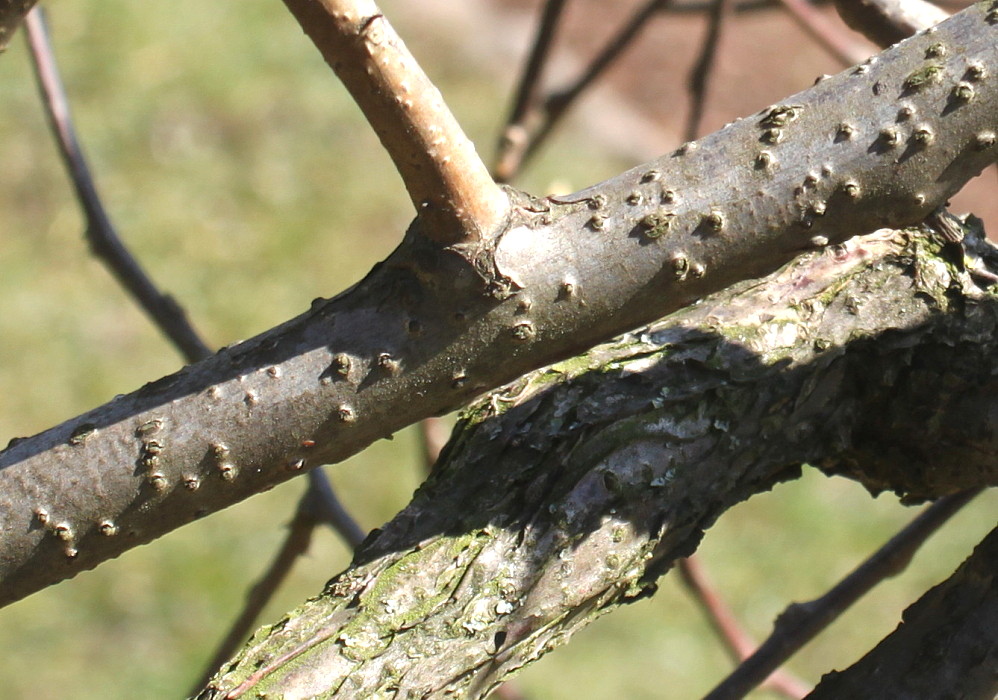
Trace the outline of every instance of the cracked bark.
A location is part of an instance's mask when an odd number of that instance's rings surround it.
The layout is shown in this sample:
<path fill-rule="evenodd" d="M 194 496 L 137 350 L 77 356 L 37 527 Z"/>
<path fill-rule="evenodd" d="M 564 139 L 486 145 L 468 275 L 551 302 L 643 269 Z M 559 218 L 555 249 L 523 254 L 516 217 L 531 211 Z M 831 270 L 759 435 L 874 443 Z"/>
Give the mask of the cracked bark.
<path fill-rule="evenodd" d="M 993 40 L 998 11 L 987 2 L 970 8 L 927 33 L 913 37 L 870 61 L 651 163 L 566 198 L 539 200 L 513 192 L 509 225 L 472 244 L 442 246 L 415 224 L 394 254 L 351 289 L 333 300 L 318 300 L 309 312 L 259 336 L 32 438 L 14 441 L 0 456 L 0 605 L 11 602 L 322 463 L 338 461 L 420 418 L 453 409 L 493 387 L 697 300 L 740 280 L 764 275 L 803 251 L 883 226 L 917 223 L 996 157 L 998 44 Z"/>
<path fill-rule="evenodd" d="M 259 633 L 199 697 L 228 698 L 274 693 L 284 697 L 482 697 L 507 675 L 542 655 L 601 614 L 654 592 L 657 577 L 695 549 L 703 533 L 729 506 L 798 474 L 804 462 L 862 477 L 870 488 L 891 488 L 911 498 L 928 498 L 972 486 L 998 483 L 996 412 L 976 410 L 994 402 L 998 308 L 994 292 L 978 288 L 966 265 L 995 265 L 997 252 L 977 234 L 968 239 L 965 258 L 919 231 L 883 231 L 795 261 L 767 280 L 736 286 L 640 331 L 518 380 L 468 410 L 432 474 L 405 510 L 363 544 L 350 568 L 329 582 L 323 594 Z M 864 472 L 872 434 L 867 425 L 894 402 L 888 418 L 877 419 L 877 439 L 909 448 L 890 451 Z M 912 388 L 898 401 L 898 389 Z"/>

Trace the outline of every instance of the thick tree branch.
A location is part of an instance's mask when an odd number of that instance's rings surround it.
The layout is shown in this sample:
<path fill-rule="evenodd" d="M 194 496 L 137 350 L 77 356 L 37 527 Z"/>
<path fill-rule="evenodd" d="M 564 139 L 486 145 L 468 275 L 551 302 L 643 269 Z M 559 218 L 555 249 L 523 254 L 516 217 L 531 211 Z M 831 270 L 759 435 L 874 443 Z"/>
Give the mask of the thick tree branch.
<path fill-rule="evenodd" d="M 0 603 L 8 603 L 320 464 L 335 462 L 423 417 L 454 409 L 481 392 L 685 305 L 736 281 L 765 274 L 804 250 L 843 240 L 857 232 L 918 222 L 996 157 L 998 44 L 989 5 L 978 5 L 882 54 L 869 64 L 846 72 L 682 149 L 569 197 L 541 200 L 518 195 L 509 225 L 475 246 L 444 247 L 425 237 L 418 221 L 395 252 L 352 289 L 279 327 L 30 439 L 17 440 L 0 454 Z M 926 52 L 937 44 L 955 47 L 942 55 Z"/>
<path fill-rule="evenodd" d="M 654 592 L 656 578 L 695 548 L 704 530 L 731 505 L 797 474 L 803 464 L 850 454 L 860 427 L 898 382 L 932 386 L 945 401 L 950 392 L 995 397 L 992 374 L 998 367 L 998 303 L 922 232 L 886 232 L 852 241 L 836 251 L 809 255 L 766 280 L 723 292 L 656 325 L 522 379 L 469 410 L 430 478 L 402 513 L 362 545 L 352 566 L 329 583 L 324 594 L 258 633 L 232 664 L 226 665 L 201 698 L 239 698 L 271 693 L 293 697 L 375 697 L 384 692 L 403 697 L 482 697 L 506 675 L 531 662 L 606 611 Z M 994 412 L 973 419 L 979 457 L 972 463 L 960 455 L 931 463 L 950 480 L 939 488 L 954 490 L 971 481 L 996 484 Z M 897 425 L 893 437 L 921 444 L 941 439 L 924 418 L 936 404 L 907 404 L 923 423 Z M 965 358 L 956 382 L 952 364 L 939 359 Z M 895 485 L 901 492 L 909 486 L 901 477 Z"/>
<path fill-rule="evenodd" d="M 284 0 L 286 4 L 354 98 L 396 165 L 424 227 L 424 235 L 443 243 L 474 242 L 496 230 L 504 221 L 510 206 L 504 193 L 493 181 L 486 167 L 438 92 L 372 0 Z"/>

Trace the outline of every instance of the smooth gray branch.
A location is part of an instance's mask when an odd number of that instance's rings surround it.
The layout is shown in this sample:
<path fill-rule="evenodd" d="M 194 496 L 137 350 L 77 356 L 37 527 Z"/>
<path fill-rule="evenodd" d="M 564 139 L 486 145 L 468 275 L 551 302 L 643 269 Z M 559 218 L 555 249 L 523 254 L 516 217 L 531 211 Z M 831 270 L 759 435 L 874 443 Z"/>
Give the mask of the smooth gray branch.
<path fill-rule="evenodd" d="M 335 462 L 423 417 L 454 409 L 479 393 L 674 310 L 735 282 L 767 274 L 800 253 L 884 226 L 918 223 L 998 155 L 998 42 L 994 41 L 998 10 L 987 4 L 971 7 L 926 34 L 915 36 L 864 64 L 654 161 L 569 197 L 541 200 L 511 192 L 515 206 L 508 226 L 474 245 L 442 246 L 414 224 L 400 247 L 362 281 L 334 300 L 318 300 L 310 311 L 266 333 L 32 438 L 17 440 L 0 454 L 0 603 L 9 603 L 322 463 Z"/>

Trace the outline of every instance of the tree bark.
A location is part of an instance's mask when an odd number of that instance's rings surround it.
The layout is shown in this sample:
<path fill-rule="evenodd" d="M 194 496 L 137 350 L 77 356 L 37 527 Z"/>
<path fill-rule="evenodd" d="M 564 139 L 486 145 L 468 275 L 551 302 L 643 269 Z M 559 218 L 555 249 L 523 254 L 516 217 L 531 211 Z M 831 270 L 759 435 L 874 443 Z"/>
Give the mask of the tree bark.
<path fill-rule="evenodd" d="M 959 437 L 971 441 L 965 450 L 945 450 L 954 434 L 953 406 L 994 404 L 998 310 L 993 291 L 982 289 L 967 268 L 995 264 L 995 251 L 976 231 L 964 251 L 937 243 L 922 230 L 884 231 L 799 259 L 765 281 L 743 284 L 579 357 L 527 375 L 468 410 L 430 477 L 403 512 L 363 544 L 350 567 L 330 582 L 322 595 L 257 634 L 199 697 L 228 698 L 273 693 L 282 697 L 482 697 L 506 677 L 616 606 L 653 594 L 657 577 L 695 549 L 705 529 L 733 504 L 798 474 L 806 462 L 861 477 L 874 488 L 891 488 L 912 498 L 929 498 L 971 486 L 998 484 L 994 455 L 998 411 L 964 412 Z M 905 454 L 890 449 L 865 475 L 870 423 L 904 386 L 914 387 L 876 428 L 883 441 L 912 446 Z M 988 269 L 974 272 L 991 283 Z"/>
<path fill-rule="evenodd" d="M 14 441 L 0 456 L 0 604 L 7 604 L 317 465 L 340 460 L 420 418 L 456 408 L 482 392 L 737 282 L 770 272 L 804 250 L 827 245 L 884 225 L 902 226 L 919 222 L 998 155 L 998 42 L 993 41 L 998 12 L 983 3 L 857 67 L 660 159 L 567 198 L 537 199 L 514 193 L 510 225 L 472 245 L 442 246 L 414 225 L 397 251 L 349 291 L 290 322 L 32 438 Z"/>

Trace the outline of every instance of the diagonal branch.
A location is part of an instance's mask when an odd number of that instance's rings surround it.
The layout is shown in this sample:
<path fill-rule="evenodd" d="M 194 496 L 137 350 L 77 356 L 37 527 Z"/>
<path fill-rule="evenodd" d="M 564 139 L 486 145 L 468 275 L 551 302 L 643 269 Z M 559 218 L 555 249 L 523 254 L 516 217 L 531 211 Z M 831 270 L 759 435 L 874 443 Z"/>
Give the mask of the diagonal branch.
<path fill-rule="evenodd" d="M 517 194 L 510 223 L 477 248 L 443 248 L 413 231 L 390 257 L 347 292 L 266 333 L 32 438 L 13 441 L 0 457 L 0 604 L 9 603 L 320 464 L 339 461 L 414 421 L 455 408 L 486 390 L 704 297 L 739 280 L 764 275 L 801 253 L 886 225 L 910 225 L 926 217 L 998 155 L 998 81 L 988 79 L 998 63 L 993 11 L 977 4 L 934 29 L 883 52 L 875 61 L 819 83 L 786 101 L 652 162 L 568 197 L 540 200 Z M 927 62 L 926 49 L 940 43 L 961 48 Z"/>
<path fill-rule="evenodd" d="M 709 623 L 733 660 L 739 663 L 750 657 L 757 646 L 756 642 L 746 630 L 742 628 L 734 612 L 707 578 L 698 554 L 694 554 L 677 562 L 677 570 L 682 582 L 703 612 Z M 811 688 L 784 669 L 777 669 L 758 685 L 789 698 L 803 698 Z"/>
<path fill-rule="evenodd" d="M 378 136 L 400 174 L 420 219 L 426 224 L 423 234 L 442 243 L 474 242 L 497 229 L 505 219 L 509 206 L 506 197 L 493 180 L 441 96 L 372 0 L 284 0 L 286 4 L 353 97 Z"/>
<path fill-rule="evenodd" d="M 980 493 L 981 489 L 975 489 L 942 498 L 924 511 L 846 577 L 818 599 L 805 603 L 792 605 L 777 618 L 773 633 L 734 671 L 706 696 L 704 700 L 732 700 L 744 697 L 750 690 L 758 685 L 802 647 L 825 629 L 854 603 L 880 582 L 903 571 L 924 542 L 964 506 Z"/>
<path fill-rule="evenodd" d="M 998 528 L 986 536 L 970 556 L 950 578 L 930 590 L 902 613 L 902 624 L 862 659 L 845 671 L 827 673 L 809 698 L 813 700 L 834 700 L 852 697 L 896 697 L 901 698 L 946 697 L 987 700 L 994 698 L 998 687 L 995 671 L 998 665 L 998 550 Z"/>

